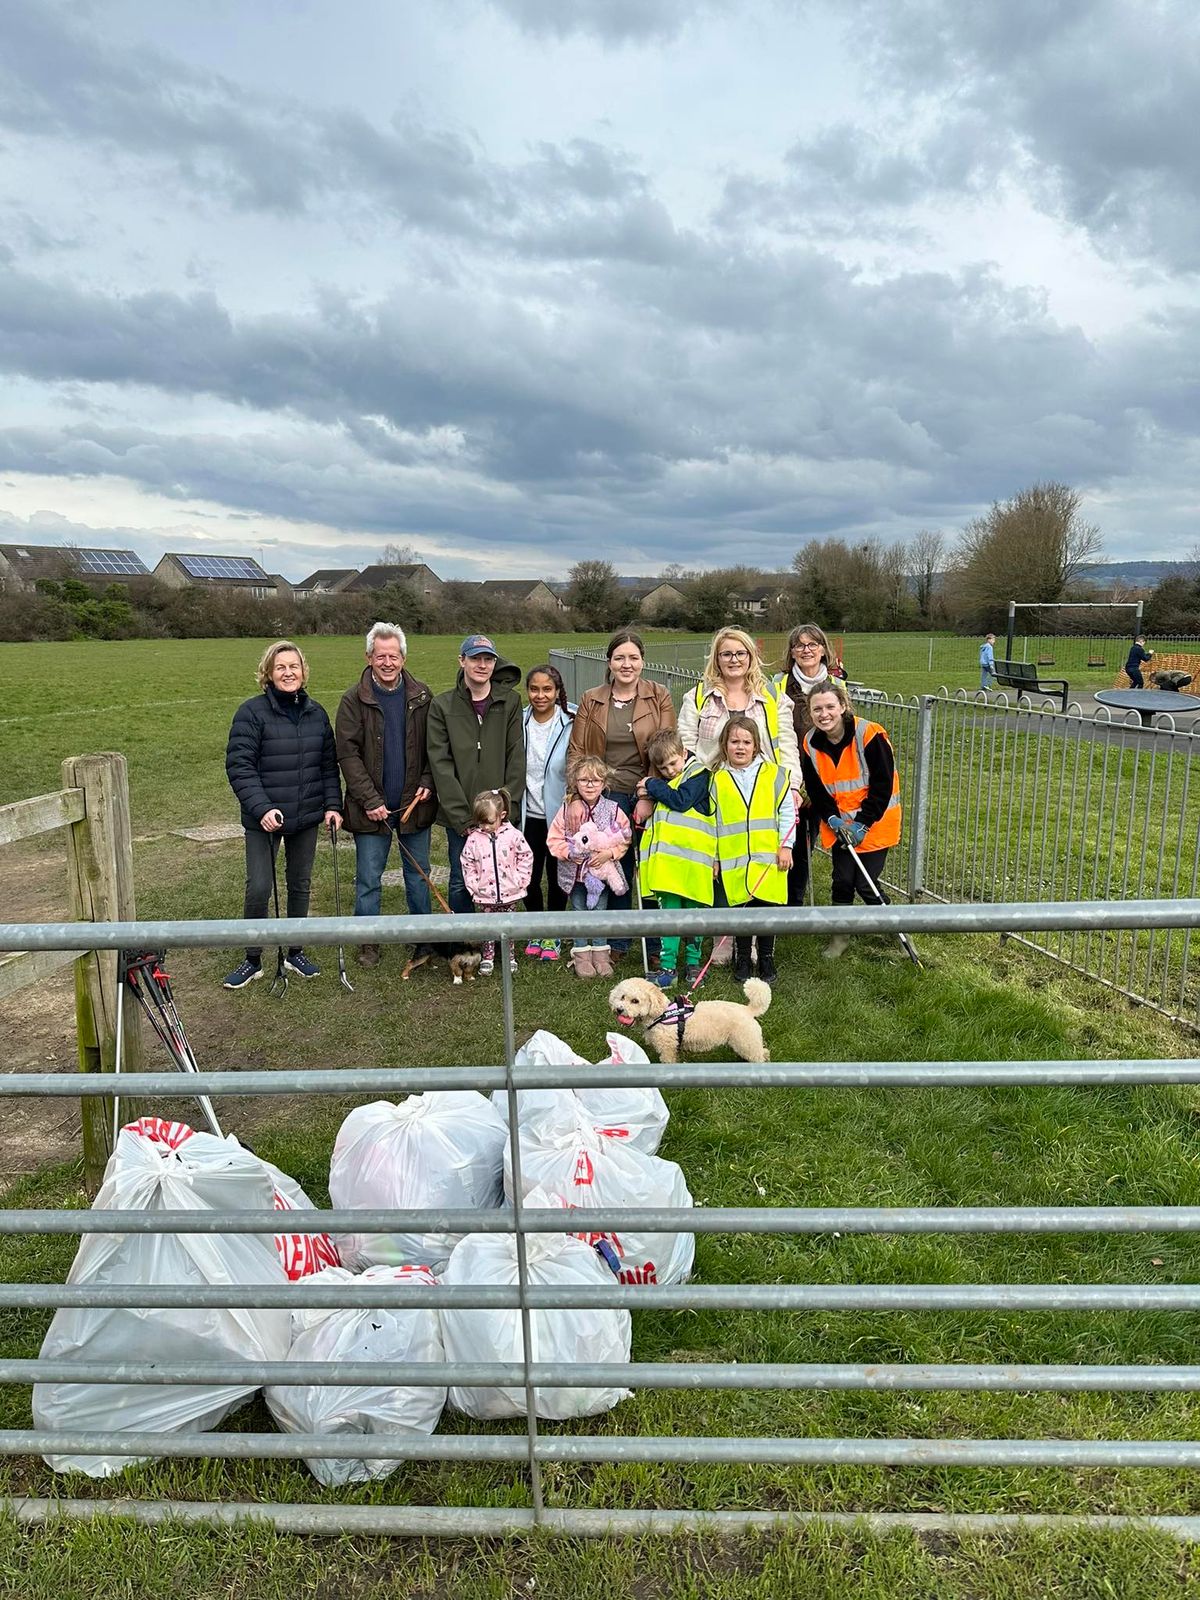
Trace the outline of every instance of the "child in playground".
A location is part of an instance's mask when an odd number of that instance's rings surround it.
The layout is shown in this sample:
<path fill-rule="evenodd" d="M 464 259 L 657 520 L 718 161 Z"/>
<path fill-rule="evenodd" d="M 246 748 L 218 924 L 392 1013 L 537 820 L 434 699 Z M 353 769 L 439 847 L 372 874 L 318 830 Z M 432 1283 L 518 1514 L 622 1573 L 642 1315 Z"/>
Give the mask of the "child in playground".
<path fill-rule="evenodd" d="M 566 797 L 547 829 L 547 848 L 558 863 L 558 881 L 572 909 L 605 909 L 611 893 L 624 894 L 628 883 L 618 863 L 628 850 L 632 835 L 630 821 L 619 804 L 604 793 L 612 772 L 602 757 L 582 754 L 568 762 Z M 615 976 L 607 938 L 575 941 L 571 958 L 577 977 Z"/>
<path fill-rule="evenodd" d="M 731 717 L 720 735 L 718 764 L 712 773 L 711 792 L 715 824 L 714 903 L 733 906 L 787 904 L 787 874 L 791 867 L 797 816 L 788 771 L 763 758 L 757 723 L 741 714 Z M 770 985 L 775 982 L 774 935 L 757 935 L 757 976 Z M 752 936 L 746 935 L 734 939 L 734 977 L 740 985 L 752 976 Z"/>
<path fill-rule="evenodd" d="M 511 802 L 507 789 L 484 790 L 473 799 L 471 824 L 462 851 L 462 869 L 464 884 L 478 912 L 513 912 L 529 887 L 533 863 L 532 850 L 522 834 L 509 820 Z M 481 976 L 494 971 L 495 940 L 485 940 L 482 947 Z M 510 970 L 516 971 L 517 964 L 515 952 L 510 952 Z"/>
<path fill-rule="evenodd" d="M 660 731 L 649 741 L 648 754 L 652 767 L 665 774 L 664 779 L 644 778 L 637 788 L 638 797 L 656 802 L 641 843 L 639 882 L 643 901 L 653 896 L 663 910 L 704 908 L 713 904 L 716 839 L 710 795 L 711 772 L 699 762 L 689 760 L 677 730 Z M 676 982 L 681 938 L 669 935 L 662 940 L 661 971 L 650 974 L 650 981 L 665 989 Z M 686 941 L 684 981 L 690 988 L 699 976 L 703 937 L 695 934 Z"/>

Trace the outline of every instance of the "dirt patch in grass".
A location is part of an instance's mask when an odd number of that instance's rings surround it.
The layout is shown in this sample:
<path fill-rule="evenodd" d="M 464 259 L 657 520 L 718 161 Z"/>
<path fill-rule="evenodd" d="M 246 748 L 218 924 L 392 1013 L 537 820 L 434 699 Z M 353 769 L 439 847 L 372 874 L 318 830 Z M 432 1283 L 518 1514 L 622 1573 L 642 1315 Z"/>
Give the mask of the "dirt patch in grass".
<path fill-rule="evenodd" d="M 73 976 L 69 968 L 0 1002 L 0 1071 L 12 1073 L 72 1071 L 76 1068 Z M 70 1159 L 79 1149 L 79 1105 L 75 1100 L 5 1100 L 0 1145 L 0 1194 L 14 1178 L 48 1164 Z M 32 842 L 6 846 L 2 858 L 4 919 L 16 922 L 40 922 L 66 919 L 66 874 L 64 850 Z"/>

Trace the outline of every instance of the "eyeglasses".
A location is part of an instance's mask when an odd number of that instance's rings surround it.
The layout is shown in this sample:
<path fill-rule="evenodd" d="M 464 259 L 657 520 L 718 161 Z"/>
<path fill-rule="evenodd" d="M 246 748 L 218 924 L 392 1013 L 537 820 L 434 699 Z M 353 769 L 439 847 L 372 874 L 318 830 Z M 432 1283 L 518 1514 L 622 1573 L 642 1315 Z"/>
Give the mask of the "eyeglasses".
<path fill-rule="evenodd" d="M 735 650 L 733 651 L 724 651 L 718 652 L 718 659 L 732 661 L 745 659 L 749 659 L 749 652 L 744 650 Z"/>
<path fill-rule="evenodd" d="M 816 651 L 820 652 L 821 646 L 814 642 L 800 642 L 793 646 L 793 650 L 805 653 Z"/>

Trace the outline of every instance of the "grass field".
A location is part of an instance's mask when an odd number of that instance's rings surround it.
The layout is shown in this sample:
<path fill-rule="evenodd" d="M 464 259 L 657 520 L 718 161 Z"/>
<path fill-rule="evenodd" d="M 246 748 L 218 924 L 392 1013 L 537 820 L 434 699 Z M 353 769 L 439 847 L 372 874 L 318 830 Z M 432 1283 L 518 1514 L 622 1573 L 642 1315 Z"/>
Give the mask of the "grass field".
<path fill-rule="evenodd" d="M 304 1543 L 257 1530 L 144 1532 L 113 1524 L 22 1531 L 0 1518 L 0 1591 L 40 1595 L 377 1593 L 402 1595 L 789 1594 L 821 1596 L 1168 1595 L 1197 1581 L 1191 1557 L 1149 1532 L 930 1541 L 818 1529 L 784 1538 L 586 1547 L 564 1542 L 428 1546 L 365 1539 Z M 1169 1089 L 783 1092 L 735 1089 L 676 1093 L 663 1153 L 681 1162 L 697 1201 L 713 1205 L 1200 1204 L 1196 1092 Z M 237 819 L 221 763 L 230 714 L 252 688 L 253 641 L 4 646 L 3 800 L 57 787 L 60 758 L 89 749 L 122 748 L 130 758 L 139 913 L 147 917 L 232 915 L 241 904 L 241 843 L 192 846 L 171 827 Z M 775 1060 L 1046 1059 L 1187 1054 L 1191 1043 L 1166 1023 L 993 938 L 921 941 L 926 971 L 910 968 L 892 941 L 861 940 L 840 963 L 822 963 L 814 938 L 782 941 L 781 980 L 766 1027 Z M 500 1059 L 497 989 L 484 980 L 464 995 L 429 973 L 400 990 L 392 952 L 346 996 L 326 977 L 273 1002 L 262 984 L 234 995 L 218 987 L 227 954 L 192 950 L 173 960 L 181 1006 L 206 1068 L 410 1063 L 419 1026 L 423 1062 L 472 1065 Z M 640 1314 L 634 1319 L 637 1360 L 1008 1362 L 1191 1362 L 1195 1320 L 1184 1315 Z M 1200 1512 L 1194 1476 L 1172 1472 L 727 1467 L 550 1467 L 548 1499 L 558 1506 L 690 1505 L 714 1509 L 759 1505 L 834 1510 Z M 606 1418 L 579 1425 L 600 1433 L 1196 1439 L 1200 1404 L 1194 1396 L 678 1392 L 641 1392 Z M 1195 1279 L 1194 1250 L 1185 1235 L 1162 1237 L 699 1237 L 699 1282 L 1169 1282 Z M 414 1465 L 371 1489 L 321 1491 L 300 1465 L 185 1463 L 135 1468 L 110 1485 L 54 1477 L 38 1460 L 0 1464 L 0 1494 L 92 1494 L 157 1499 L 525 1504 L 524 1477 L 505 1467 Z M 329 1150 L 345 1106 L 326 1099 L 260 1116 L 244 1102 L 229 1106 L 230 1126 L 254 1126 L 255 1145 L 325 1202 Z M 586 1055 L 599 1055 L 608 1022 L 602 988 L 577 984 L 564 970 L 523 966 L 515 987 L 518 1030 L 548 1026 Z M 62 1279 L 74 1254 L 73 1240 L 4 1238 L 0 1274 L 6 1282 Z M 312 640 L 314 689 L 330 710 L 359 667 L 357 640 Z M 33 1174 L 5 1197 L 11 1206 L 80 1204 L 77 1169 L 68 1165 Z M 47 1317 L 0 1311 L 0 1356 L 36 1355 Z M 413 640 L 412 668 L 440 688 L 450 679 L 457 640 Z M 0 1390 L 0 1427 L 28 1426 L 28 1393 Z M 329 848 L 321 845 L 313 909 L 333 909 Z M 544 658 L 548 638 L 499 641 L 524 664 Z M 229 1426 L 261 1430 L 267 1414 L 255 1405 Z M 21 1006 L 0 1007 L 0 1029 L 20 1030 Z M 712 996 L 733 992 L 720 972 L 706 982 Z M 473 1432 L 478 1425 L 448 1416 L 442 1427 Z M 829 892 L 819 863 L 818 900 Z"/>

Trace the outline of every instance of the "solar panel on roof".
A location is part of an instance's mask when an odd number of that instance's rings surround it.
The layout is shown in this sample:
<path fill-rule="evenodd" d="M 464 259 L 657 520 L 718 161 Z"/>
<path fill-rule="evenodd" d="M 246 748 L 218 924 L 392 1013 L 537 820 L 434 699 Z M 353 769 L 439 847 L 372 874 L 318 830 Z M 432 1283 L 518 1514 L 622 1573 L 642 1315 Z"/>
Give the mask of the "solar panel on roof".
<path fill-rule="evenodd" d="M 148 575 L 148 570 L 140 559 L 130 551 L 78 550 L 73 553 L 80 571 L 92 574 Z"/>
<path fill-rule="evenodd" d="M 181 555 L 177 559 L 189 575 L 198 578 L 256 580 L 267 581 L 267 576 L 258 563 L 249 558 L 202 555 Z"/>

